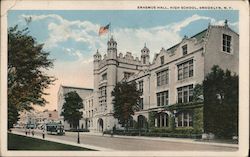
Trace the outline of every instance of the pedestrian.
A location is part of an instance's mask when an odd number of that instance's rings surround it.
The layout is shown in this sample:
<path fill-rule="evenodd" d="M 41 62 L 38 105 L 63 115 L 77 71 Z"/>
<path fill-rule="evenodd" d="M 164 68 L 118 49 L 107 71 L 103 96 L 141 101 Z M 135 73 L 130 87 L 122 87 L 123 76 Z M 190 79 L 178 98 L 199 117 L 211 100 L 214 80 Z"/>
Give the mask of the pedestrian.
<path fill-rule="evenodd" d="M 34 136 L 34 130 L 32 130 L 32 136 Z"/>
<path fill-rule="evenodd" d="M 43 140 L 45 138 L 45 134 L 43 129 L 43 135 L 42 133 Z"/>
<path fill-rule="evenodd" d="M 113 130 L 111 130 L 111 137 L 113 137 Z"/>
<path fill-rule="evenodd" d="M 25 127 L 25 134 L 27 137 L 27 129 Z"/>
<path fill-rule="evenodd" d="M 114 125 L 111 131 L 111 136 L 112 138 L 114 134 L 116 129 L 116 125 Z"/>

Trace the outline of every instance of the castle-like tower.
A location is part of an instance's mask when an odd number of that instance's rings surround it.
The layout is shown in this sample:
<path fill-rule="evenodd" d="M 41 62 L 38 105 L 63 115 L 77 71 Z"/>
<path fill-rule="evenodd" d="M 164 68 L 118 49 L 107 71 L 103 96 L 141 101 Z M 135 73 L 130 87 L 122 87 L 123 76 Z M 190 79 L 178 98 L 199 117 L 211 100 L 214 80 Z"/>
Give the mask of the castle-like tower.
<path fill-rule="evenodd" d="M 146 46 L 146 42 L 144 46 L 144 47 L 141 51 L 141 59 L 142 65 L 147 65 L 151 64 L 149 62 L 149 57 L 150 59 L 149 55 L 150 51 Z"/>
<path fill-rule="evenodd" d="M 107 43 L 107 47 L 108 45 L 107 50 L 108 56 L 111 60 L 112 57 L 112 59 L 116 59 L 117 57 L 117 43 L 113 38 L 113 37 L 112 35 L 110 39 Z"/>
<path fill-rule="evenodd" d="M 107 43 L 107 56 L 108 56 L 106 60 L 107 72 L 106 71 L 107 78 L 107 82 L 106 93 L 110 96 L 107 100 L 107 113 L 112 113 L 113 111 L 112 99 L 114 99 L 111 96 L 111 93 L 113 90 L 117 82 L 117 64 L 118 66 L 117 57 L 117 43 L 114 39 L 112 35 L 110 39 Z"/>
<path fill-rule="evenodd" d="M 98 125 L 93 127 L 98 129 L 96 131 L 102 131 L 107 129 L 111 129 L 114 125 L 119 126 L 116 119 L 113 118 L 113 108 L 111 92 L 112 92 L 117 82 L 121 81 L 128 78 L 130 76 L 136 74 L 141 71 L 149 67 L 150 63 L 149 62 L 149 50 L 145 45 L 141 52 L 141 60 L 138 59 L 138 57 L 134 57 L 131 52 L 127 52 L 124 56 L 121 52 L 118 56 L 117 54 L 118 50 L 117 49 L 117 43 L 112 35 L 107 44 L 107 52 L 104 54 L 103 59 L 98 49 L 94 56 L 94 95 L 93 99 L 95 107 L 95 120 L 94 124 Z"/>

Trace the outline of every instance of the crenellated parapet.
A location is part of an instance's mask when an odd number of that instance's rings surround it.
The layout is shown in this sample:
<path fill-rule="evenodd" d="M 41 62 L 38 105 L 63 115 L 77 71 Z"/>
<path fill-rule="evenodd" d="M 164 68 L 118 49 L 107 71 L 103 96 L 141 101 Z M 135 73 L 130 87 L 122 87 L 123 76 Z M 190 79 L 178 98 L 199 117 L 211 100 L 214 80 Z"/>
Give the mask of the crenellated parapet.
<path fill-rule="evenodd" d="M 107 43 L 107 51 L 103 56 L 99 53 L 98 49 L 94 56 L 95 71 L 96 70 L 98 70 L 106 66 L 107 65 L 119 65 L 119 63 L 121 63 L 139 66 L 146 66 L 148 67 L 150 65 L 149 60 L 149 56 L 150 50 L 146 47 L 146 43 L 144 46 L 141 51 L 141 55 L 140 58 L 138 57 L 133 56 L 131 52 L 126 52 L 125 54 L 121 53 L 117 54 L 117 43 L 114 39 L 112 35 L 110 39 Z"/>
<path fill-rule="evenodd" d="M 107 59 L 104 59 L 99 62 L 99 67 L 98 65 L 99 69 L 100 69 L 105 66 L 107 65 Z"/>
<path fill-rule="evenodd" d="M 131 52 L 126 52 L 126 53 L 123 57 L 123 55 L 121 52 L 117 58 L 117 60 L 118 62 L 130 64 L 141 65 L 141 62 L 138 57 L 134 57 Z"/>

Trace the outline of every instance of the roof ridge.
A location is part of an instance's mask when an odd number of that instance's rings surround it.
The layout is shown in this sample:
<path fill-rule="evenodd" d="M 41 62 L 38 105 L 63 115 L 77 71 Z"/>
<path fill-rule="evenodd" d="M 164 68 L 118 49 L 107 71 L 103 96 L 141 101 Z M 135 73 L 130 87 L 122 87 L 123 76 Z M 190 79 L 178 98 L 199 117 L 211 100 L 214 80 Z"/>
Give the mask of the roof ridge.
<path fill-rule="evenodd" d="M 197 33 L 189 38 L 192 38 L 208 30 L 208 28 L 204 29 L 205 30 L 198 32 L 200 33 Z"/>
<path fill-rule="evenodd" d="M 69 86 L 65 85 L 61 85 L 62 87 L 69 88 L 76 88 L 80 89 L 93 90 L 93 88 L 89 88 L 81 87 Z"/>
<path fill-rule="evenodd" d="M 203 33 L 209 29 L 207 28 L 203 30 L 188 38 L 189 39 L 193 38 L 198 35 L 202 33 Z M 179 45 L 182 41 L 181 41 L 176 44 L 167 49 L 166 51 L 168 51 L 174 48 Z"/>

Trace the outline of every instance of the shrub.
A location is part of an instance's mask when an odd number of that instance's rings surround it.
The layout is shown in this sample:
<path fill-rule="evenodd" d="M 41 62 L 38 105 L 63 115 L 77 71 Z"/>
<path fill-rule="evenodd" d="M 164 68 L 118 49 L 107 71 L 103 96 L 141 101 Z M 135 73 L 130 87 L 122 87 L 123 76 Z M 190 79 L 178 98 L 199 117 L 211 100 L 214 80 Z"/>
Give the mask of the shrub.
<path fill-rule="evenodd" d="M 140 136 L 157 137 L 167 137 L 184 138 L 201 138 L 201 132 L 197 132 L 194 128 L 190 127 L 187 127 L 183 128 L 177 128 L 174 130 L 173 130 L 170 128 L 154 128 L 152 129 L 148 132 L 146 129 L 142 130 L 135 129 L 131 129 L 127 131 L 121 130 L 115 130 L 117 131 L 113 133 L 116 135 L 131 136 Z M 105 134 L 111 134 L 111 131 L 104 131 Z"/>
<path fill-rule="evenodd" d="M 89 132 L 89 130 L 87 129 L 68 129 L 70 130 L 66 130 L 64 131 L 71 132 L 79 132 L 77 131 L 82 132 Z"/>

